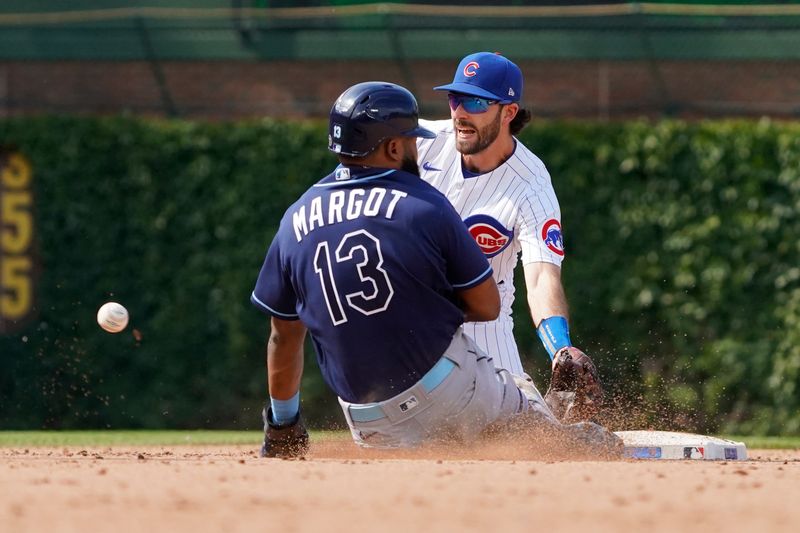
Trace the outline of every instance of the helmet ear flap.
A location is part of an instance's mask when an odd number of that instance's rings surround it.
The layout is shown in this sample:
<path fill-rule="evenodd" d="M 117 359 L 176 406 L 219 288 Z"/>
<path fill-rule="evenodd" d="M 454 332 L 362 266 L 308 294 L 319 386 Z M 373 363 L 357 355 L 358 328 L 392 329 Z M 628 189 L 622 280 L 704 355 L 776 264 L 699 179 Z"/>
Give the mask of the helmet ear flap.
<path fill-rule="evenodd" d="M 367 138 L 367 133 L 362 127 L 355 126 L 350 130 L 354 140 L 359 141 L 366 141 L 368 137 Z"/>

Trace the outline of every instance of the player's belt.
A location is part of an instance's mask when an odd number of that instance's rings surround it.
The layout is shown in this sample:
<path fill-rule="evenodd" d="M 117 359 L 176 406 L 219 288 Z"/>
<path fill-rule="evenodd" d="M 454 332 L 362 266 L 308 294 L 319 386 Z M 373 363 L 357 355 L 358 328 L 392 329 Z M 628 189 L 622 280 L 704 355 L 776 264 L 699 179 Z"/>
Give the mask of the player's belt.
<path fill-rule="evenodd" d="M 456 364 L 446 357 L 442 357 L 421 379 L 419 383 L 427 394 L 436 389 L 452 371 Z M 394 400 L 388 400 L 384 402 L 357 405 L 353 404 L 349 404 L 349 411 L 351 419 L 355 422 L 371 422 L 386 417 L 386 414 L 380 404 Z"/>

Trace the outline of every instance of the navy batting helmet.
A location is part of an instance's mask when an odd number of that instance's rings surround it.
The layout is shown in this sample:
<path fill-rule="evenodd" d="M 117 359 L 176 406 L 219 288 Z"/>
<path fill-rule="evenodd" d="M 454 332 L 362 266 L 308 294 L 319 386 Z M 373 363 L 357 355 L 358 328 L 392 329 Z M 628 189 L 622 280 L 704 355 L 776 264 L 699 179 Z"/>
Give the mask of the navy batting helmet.
<path fill-rule="evenodd" d="M 436 134 L 418 125 L 418 105 L 413 95 L 406 89 L 396 84 L 374 81 L 356 84 L 345 91 L 335 102 L 330 113 L 328 147 L 333 153 L 355 157 L 363 157 L 370 153 L 386 139 L 394 137 L 415 137 L 434 138 Z"/>

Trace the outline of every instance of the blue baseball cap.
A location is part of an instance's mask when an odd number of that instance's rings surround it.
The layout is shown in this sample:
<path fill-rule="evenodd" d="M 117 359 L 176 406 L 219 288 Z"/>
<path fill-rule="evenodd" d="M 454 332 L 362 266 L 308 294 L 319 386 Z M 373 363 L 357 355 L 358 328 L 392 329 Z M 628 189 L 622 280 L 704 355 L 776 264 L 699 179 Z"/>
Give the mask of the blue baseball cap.
<path fill-rule="evenodd" d="M 467 56 L 461 61 L 457 69 L 452 83 L 435 87 L 434 90 L 465 94 L 498 101 L 505 104 L 519 101 L 521 97 L 523 88 L 523 79 L 521 71 L 517 65 L 501 55 L 489 52 L 479 52 Z"/>

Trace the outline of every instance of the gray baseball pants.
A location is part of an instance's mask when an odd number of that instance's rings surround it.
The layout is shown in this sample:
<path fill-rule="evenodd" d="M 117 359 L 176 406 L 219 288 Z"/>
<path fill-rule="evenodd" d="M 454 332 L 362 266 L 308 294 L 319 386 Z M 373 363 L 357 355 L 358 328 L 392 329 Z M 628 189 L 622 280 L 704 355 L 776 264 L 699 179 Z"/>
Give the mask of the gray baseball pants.
<path fill-rule="evenodd" d="M 474 441 L 491 425 L 504 423 L 512 417 L 529 409 L 529 402 L 507 370 L 495 368 L 492 361 L 460 327 L 439 362 L 416 384 L 394 397 L 384 401 L 370 404 L 352 404 L 339 399 L 354 440 L 359 446 L 379 448 L 413 447 L 428 443 L 454 440 L 462 442 Z"/>

